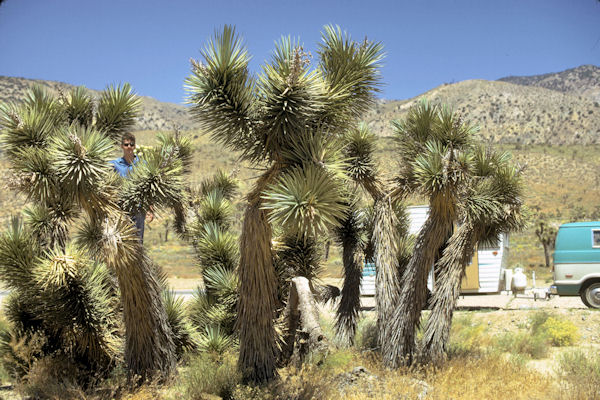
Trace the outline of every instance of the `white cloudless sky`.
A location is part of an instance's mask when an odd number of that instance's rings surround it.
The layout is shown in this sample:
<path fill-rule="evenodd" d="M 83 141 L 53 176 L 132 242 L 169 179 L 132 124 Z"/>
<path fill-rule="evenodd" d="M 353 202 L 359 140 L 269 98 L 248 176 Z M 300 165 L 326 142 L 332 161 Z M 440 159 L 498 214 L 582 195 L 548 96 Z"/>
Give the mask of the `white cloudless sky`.
<path fill-rule="evenodd" d="M 600 65 L 600 0 L 391 0 L 337 1 L 319 0 L 290 1 L 252 0 L 162 0 L 5 0 L 0 7 L 0 75 L 60 81 L 100 90 L 112 83 L 130 82 L 137 93 L 168 102 L 181 103 L 185 100 L 184 81 L 190 72 L 189 58 L 200 58 L 200 51 L 214 32 L 226 24 L 235 25 L 253 58 L 250 69 L 257 74 L 262 63 L 270 58 L 274 42 L 284 34 L 299 38 L 306 49 L 315 55 L 323 25 L 336 24 L 360 41 L 365 37 L 383 43 L 386 54 L 382 71 L 383 86 L 381 98 L 402 99 L 418 95 L 441 84 L 471 79 L 495 80 L 510 75 L 532 75 L 560 71 L 586 64 Z"/>

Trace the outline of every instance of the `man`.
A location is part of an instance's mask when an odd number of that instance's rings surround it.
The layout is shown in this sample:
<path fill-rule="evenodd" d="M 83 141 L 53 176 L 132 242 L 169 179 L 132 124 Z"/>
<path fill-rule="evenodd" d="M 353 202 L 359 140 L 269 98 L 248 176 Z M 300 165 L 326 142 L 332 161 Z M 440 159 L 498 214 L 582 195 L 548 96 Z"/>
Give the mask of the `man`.
<path fill-rule="evenodd" d="M 121 139 L 121 148 L 123 152 L 123 157 L 110 161 L 114 169 L 121 176 L 126 178 L 133 167 L 140 159 L 134 154 L 136 140 L 134 135 L 131 133 L 125 133 Z M 145 222 L 146 215 L 140 213 L 131 216 L 138 231 L 141 241 L 143 241 Z M 147 215 L 150 223 L 153 219 L 153 214 L 149 211 Z"/>

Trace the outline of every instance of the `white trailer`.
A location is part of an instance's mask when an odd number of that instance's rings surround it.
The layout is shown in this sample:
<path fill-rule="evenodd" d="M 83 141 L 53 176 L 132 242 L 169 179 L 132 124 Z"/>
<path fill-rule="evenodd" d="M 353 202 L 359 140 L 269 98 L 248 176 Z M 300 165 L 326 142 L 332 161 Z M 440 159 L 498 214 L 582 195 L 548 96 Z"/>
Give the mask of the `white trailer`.
<path fill-rule="evenodd" d="M 480 246 L 474 255 L 471 264 L 467 265 L 465 276 L 461 283 L 461 294 L 476 293 L 498 293 L 504 290 L 511 290 L 505 283 L 505 272 L 507 265 L 509 239 L 507 234 L 500 234 L 499 242 L 489 246 Z M 412 206 L 407 208 L 407 212 L 410 220 L 409 230 L 409 234 L 417 235 L 427 219 L 429 210 L 429 206 Z M 363 277 L 361 285 L 361 296 L 375 296 L 375 265 L 366 263 L 364 268 Z M 428 287 L 431 290 L 434 284 L 433 267 L 429 274 Z"/>

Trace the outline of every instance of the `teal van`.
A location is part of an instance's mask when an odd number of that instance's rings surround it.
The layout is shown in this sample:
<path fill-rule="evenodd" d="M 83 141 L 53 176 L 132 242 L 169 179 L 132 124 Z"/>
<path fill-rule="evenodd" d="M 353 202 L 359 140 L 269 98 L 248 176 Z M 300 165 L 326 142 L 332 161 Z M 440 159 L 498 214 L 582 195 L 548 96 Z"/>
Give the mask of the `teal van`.
<path fill-rule="evenodd" d="M 580 296 L 585 305 L 591 308 L 600 308 L 600 221 L 594 222 L 581 222 L 564 224 L 560 226 L 556 237 L 554 257 L 554 283 L 550 289 L 550 293 L 565 296 Z"/>

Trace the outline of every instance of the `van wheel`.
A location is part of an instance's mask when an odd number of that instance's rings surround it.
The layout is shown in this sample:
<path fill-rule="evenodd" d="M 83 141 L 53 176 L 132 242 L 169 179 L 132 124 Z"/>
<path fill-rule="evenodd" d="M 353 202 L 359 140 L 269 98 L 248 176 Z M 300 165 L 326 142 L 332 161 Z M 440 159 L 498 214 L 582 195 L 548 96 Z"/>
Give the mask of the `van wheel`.
<path fill-rule="evenodd" d="M 592 308 L 600 309 L 600 282 L 593 282 L 585 287 L 581 292 L 580 295 L 583 302 L 587 307 Z"/>

